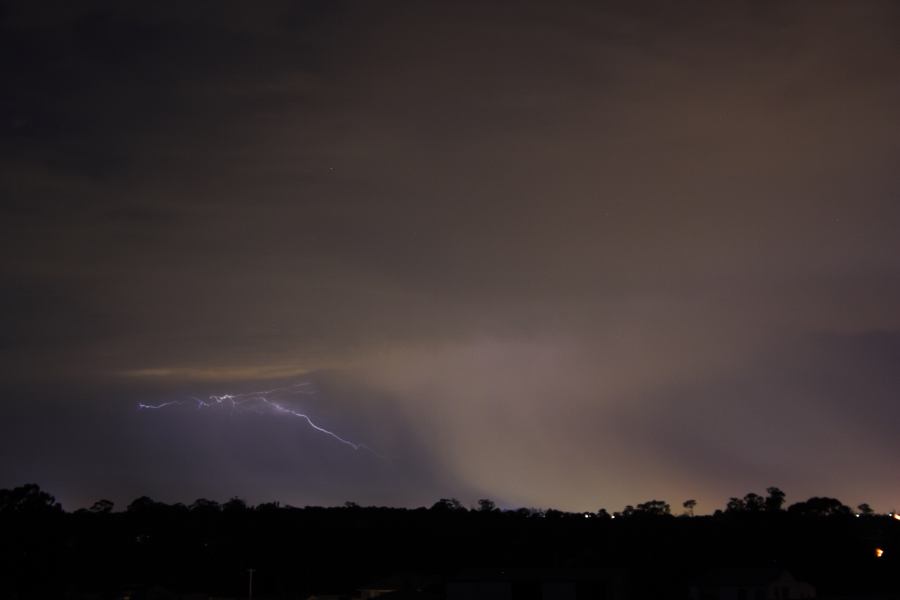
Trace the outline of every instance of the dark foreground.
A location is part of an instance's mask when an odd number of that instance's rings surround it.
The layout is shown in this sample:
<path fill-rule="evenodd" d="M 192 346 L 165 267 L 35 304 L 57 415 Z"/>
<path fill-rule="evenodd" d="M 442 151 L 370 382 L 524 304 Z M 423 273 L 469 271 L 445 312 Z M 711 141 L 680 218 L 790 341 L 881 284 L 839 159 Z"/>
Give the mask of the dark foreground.
<path fill-rule="evenodd" d="M 165 505 L 146 498 L 137 499 L 124 512 L 114 512 L 111 503 L 98 502 L 92 509 L 66 513 L 36 486 L 0 491 L 0 598 L 247 598 L 250 568 L 253 572 L 253 598 L 368 598 L 387 593 L 384 599 L 513 600 L 612 600 L 616 598 L 727 598 L 750 600 L 814 596 L 820 598 L 900 598 L 900 519 L 854 511 L 832 499 L 813 499 L 784 508 L 776 494 L 775 501 L 750 494 L 711 516 L 671 516 L 668 504 L 652 501 L 615 514 L 529 510 L 499 511 L 487 501 L 471 511 L 450 500 L 441 500 L 429 509 L 282 507 L 275 503 L 249 507 L 237 499 L 221 505 L 201 499 L 191 505 Z"/>

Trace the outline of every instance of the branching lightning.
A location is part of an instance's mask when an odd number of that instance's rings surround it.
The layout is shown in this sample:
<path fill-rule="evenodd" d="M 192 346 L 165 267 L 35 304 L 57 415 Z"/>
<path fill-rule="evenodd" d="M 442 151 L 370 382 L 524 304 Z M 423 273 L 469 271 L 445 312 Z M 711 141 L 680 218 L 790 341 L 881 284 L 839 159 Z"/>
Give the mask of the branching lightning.
<path fill-rule="evenodd" d="M 154 405 L 150 404 L 139 403 L 138 405 L 139 409 L 150 409 L 155 410 L 165 408 L 169 406 L 181 404 L 181 401 L 171 401 L 158 404 Z"/>
<path fill-rule="evenodd" d="M 318 431 L 332 437 L 338 441 L 351 447 L 355 450 L 359 450 L 362 445 L 347 440 L 328 430 L 321 427 L 313 422 L 308 415 L 285 407 L 264 397 L 261 400 L 281 413 L 288 414 L 301 418 L 307 422 L 309 426 Z"/>
<path fill-rule="evenodd" d="M 340 436 L 316 423 L 309 415 L 293 408 L 280 401 L 273 400 L 270 396 L 292 394 L 315 394 L 310 382 L 302 382 L 292 385 L 245 393 L 227 393 L 219 395 L 210 395 L 205 399 L 194 396 L 190 396 L 187 400 L 173 400 L 157 404 L 139 403 L 137 406 L 139 410 L 158 410 L 170 407 L 193 403 L 197 409 L 208 409 L 227 408 L 233 411 L 261 413 L 266 411 L 270 414 L 294 416 L 303 420 L 310 428 L 339 442 L 357 451 L 365 450 L 383 459 L 382 456 L 364 444 L 352 441 Z"/>

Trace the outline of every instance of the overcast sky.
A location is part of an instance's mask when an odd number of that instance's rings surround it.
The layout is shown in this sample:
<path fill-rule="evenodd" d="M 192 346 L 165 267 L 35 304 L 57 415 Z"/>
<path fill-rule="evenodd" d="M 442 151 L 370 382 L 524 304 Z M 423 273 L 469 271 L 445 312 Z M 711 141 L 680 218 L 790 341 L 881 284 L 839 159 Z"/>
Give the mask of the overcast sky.
<path fill-rule="evenodd" d="M 0 245 L 0 487 L 35 481 L 73 508 L 107 496 L 121 504 L 143 493 L 165 501 L 238 497 L 291 503 L 429 505 L 439 497 L 492 498 L 502 505 L 614 510 L 652 498 L 699 500 L 698 512 L 712 512 L 730 497 L 779 485 L 793 502 L 820 494 L 888 510 L 900 503 L 896 469 L 900 401 L 900 5 L 890 0 L 619 2 L 386 1 L 150 2 L 0 1 Z M 371 450 L 356 450 L 250 394 L 246 407 L 202 406 L 197 399 L 299 385 L 268 398 Z"/>

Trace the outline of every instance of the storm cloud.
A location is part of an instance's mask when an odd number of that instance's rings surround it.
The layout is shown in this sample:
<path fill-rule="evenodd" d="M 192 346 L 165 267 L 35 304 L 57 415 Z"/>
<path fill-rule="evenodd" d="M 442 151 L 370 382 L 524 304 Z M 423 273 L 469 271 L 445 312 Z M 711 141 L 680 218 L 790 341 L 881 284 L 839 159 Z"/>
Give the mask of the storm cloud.
<path fill-rule="evenodd" d="M 795 500 L 818 493 L 890 509 L 899 491 L 880 465 L 900 449 L 885 425 L 896 421 L 900 327 L 900 146 L 900 11 L 894 2 L 300 2 L 81 2 L 10 2 L 0 12 L 0 57 L 6 82 L 0 100 L 0 154 L 3 401 L 0 486 L 36 480 L 70 503 L 141 494 L 184 502 L 200 495 L 307 502 L 428 503 L 439 496 L 492 497 L 507 506 L 537 505 L 576 509 L 616 508 L 653 497 L 700 499 L 700 511 L 722 506 L 726 497 L 778 484 Z M 296 424 L 247 414 L 236 421 L 187 411 L 140 413 L 136 404 L 266 387 L 285 381 L 309 381 L 319 392 L 306 410 L 384 451 L 386 464 L 317 438 Z"/>

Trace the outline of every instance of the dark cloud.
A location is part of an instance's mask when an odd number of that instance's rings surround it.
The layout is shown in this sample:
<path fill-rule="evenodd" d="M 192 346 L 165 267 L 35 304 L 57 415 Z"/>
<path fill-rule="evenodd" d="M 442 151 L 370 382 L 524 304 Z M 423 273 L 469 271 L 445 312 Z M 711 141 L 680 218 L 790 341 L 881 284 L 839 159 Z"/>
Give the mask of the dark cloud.
<path fill-rule="evenodd" d="M 812 493 L 866 490 L 886 504 L 892 494 L 872 470 L 851 467 L 865 455 L 895 449 L 875 414 L 888 414 L 899 383 L 888 375 L 900 293 L 896 159 L 900 139 L 897 6 L 890 2 L 700 2 L 432 3 L 272 2 L 250 8 L 242 2 L 5 2 L 0 23 L 0 61 L 7 84 L 0 100 L 0 193 L 2 197 L 2 354 L 10 403 L 44 447 L 0 464 L 0 483 L 52 476 L 51 462 L 76 443 L 85 452 L 65 464 L 115 464 L 137 487 L 226 493 L 228 485 L 281 492 L 289 469 L 304 475 L 306 497 L 340 502 L 352 495 L 417 502 L 425 490 L 492 495 L 506 502 L 586 508 L 668 495 L 722 497 L 771 483 Z M 220 438 L 264 438 L 264 419 L 237 433 L 221 422 L 191 442 L 192 420 L 131 421 L 136 398 L 326 372 L 334 390 L 317 410 L 338 422 L 366 415 L 361 430 L 416 458 L 404 474 L 361 476 L 366 466 L 346 464 L 317 446 L 284 463 L 260 450 L 227 459 Z M 43 412 L 29 413 L 35 387 L 47 388 L 46 411 L 64 406 L 88 442 L 45 424 Z M 113 412 L 111 431 L 145 431 L 91 443 L 100 421 L 80 418 L 103 405 Z M 152 439 L 171 426 L 174 446 L 155 464 Z M 197 462 L 179 464 L 171 481 L 162 477 L 182 446 Z M 192 487 L 189 474 L 201 469 L 217 474 Z M 131 459 L 113 460 L 133 438 Z"/>

